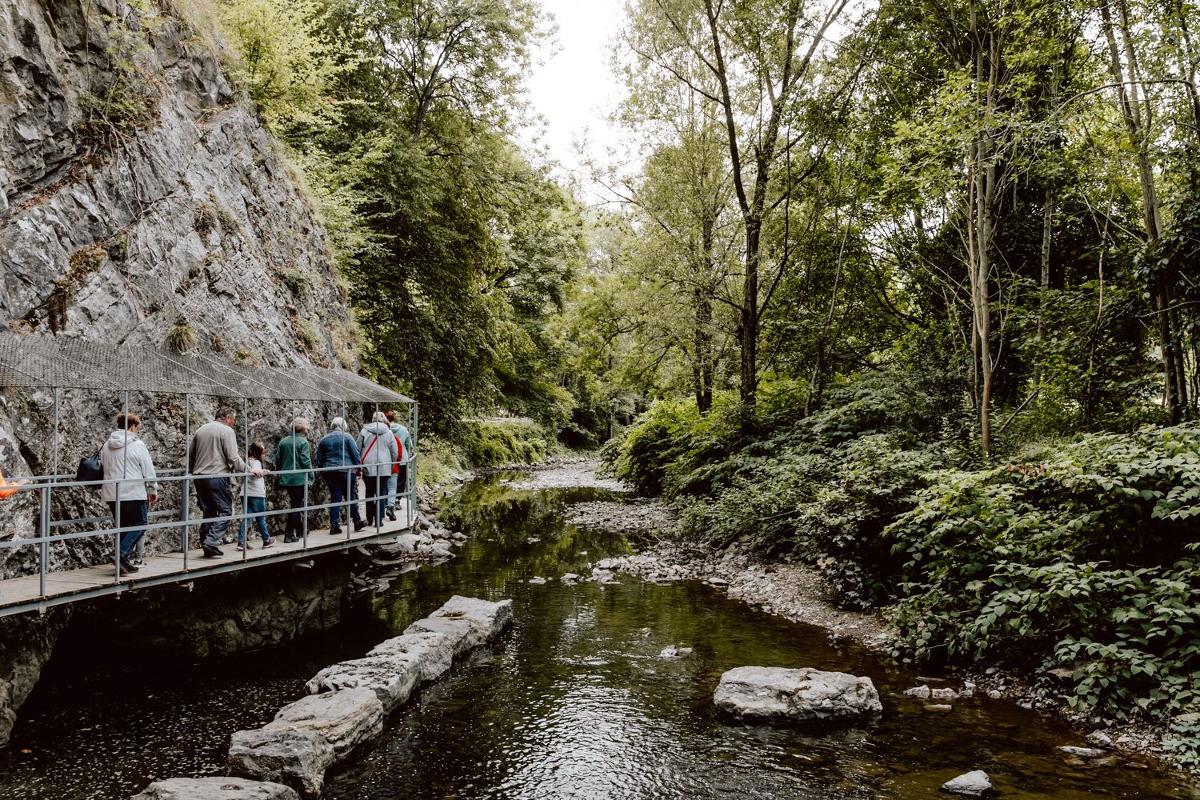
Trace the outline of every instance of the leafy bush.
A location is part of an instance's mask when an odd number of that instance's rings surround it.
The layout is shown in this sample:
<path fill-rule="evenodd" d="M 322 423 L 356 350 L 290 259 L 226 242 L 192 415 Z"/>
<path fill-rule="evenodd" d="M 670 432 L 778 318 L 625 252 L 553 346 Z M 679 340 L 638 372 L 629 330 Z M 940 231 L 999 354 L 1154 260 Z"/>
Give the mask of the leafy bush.
<path fill-rule="evenodd" d="M 456 440 L 467 462 L 474 467 L 482 467 L 536 463 L 545 459 L 552 451 L 554 447 L 552 439 L 543 428 L 532 420 L 516 418 L 501 420 L 467 420 L 462 423 Z"/>
<path fill-rule="evenodd" d="M 1070 670 L 1072 703 L 1120 717 L 1141 713 L 1179 720 L 1171 746 L 1179 759 L 1200 761 L 1195 728 L 1200 728 L 1200 565 L 1200 427 L 1194 424 L 1122 434 L 1096 434 L 1026 446 L 1007 464 L 980 467 L 961 455 L 953 413 L 930 419 L 934 410 L 887 382 L 861 381 L 835 390 L 829 408 L 800 420 L 778 413 L 749 439 L 724 409 L 701 417 L 691 401 L 659 401 L 603 453 L 619 474 L 645 493 L 666 493 L 682 503 L 684 532 L 717 545 L 745 541 L 766 554 L 814 564 L 840 604 L 857 607 L 889 605 L 898 630 L 896 657 L 916 661 L 1002 661 L 1026 668 Z"/>
<path fill-rule="evenodd" d="M 1200 427 L 1182 426 L 1128 436 L 1092 435 L 1071 443 L 1027 451 L 1024 462 L 977 472 L 945 472 L 919 494 L 919 503 L 886 529 L 900 564 L 903 598 L 893 613 L 900 633 L 896 654 L 921 660 L 1002 660 L 1033 666 L 1071 668 L 1075 704 L 1101 707 L 1119 717 L 1138 709 L 1164 714 L 1195 710 L 1200 702 L 1200 645 L 1196 641 L 1196 620 L 1200 612 L 1200 571 L 1190 555 L 1200 544 Z"/>

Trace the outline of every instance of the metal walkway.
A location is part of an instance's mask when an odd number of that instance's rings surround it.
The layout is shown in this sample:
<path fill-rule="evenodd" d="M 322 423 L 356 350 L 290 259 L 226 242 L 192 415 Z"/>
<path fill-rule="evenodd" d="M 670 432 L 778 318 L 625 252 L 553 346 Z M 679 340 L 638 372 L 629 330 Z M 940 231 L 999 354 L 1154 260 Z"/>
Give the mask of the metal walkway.
<path fill-rule="evenodd" d="M 146 557 L 145 563 L 136 574 L 117 577 L 112 564 L 46 573 L 44 593 L 39 574 L 0 580 L 0 617 L 41 610 L 54 606 L 150 587 L 176 583 L 278 563 L 303 559 L 316 555 L 348 549 L 369 542 L 390 539 L 412 528 L 407 500 L 397 499 L 398 520 L 354 534 L 351 528 L 333 538 L 326 529 L 309 529 L 306 539 L 286 544 L 280 537 L 271 548 L 262 549 L 260 543 L 254 541 L 255 549 L 243 552 L 236 550 L 234 545 L 224 546 L 224 557 L 207 559 L 199 548 L 186 553 L 176 552 Z M 251 530 L 252 543 L 256 535 Z"/>

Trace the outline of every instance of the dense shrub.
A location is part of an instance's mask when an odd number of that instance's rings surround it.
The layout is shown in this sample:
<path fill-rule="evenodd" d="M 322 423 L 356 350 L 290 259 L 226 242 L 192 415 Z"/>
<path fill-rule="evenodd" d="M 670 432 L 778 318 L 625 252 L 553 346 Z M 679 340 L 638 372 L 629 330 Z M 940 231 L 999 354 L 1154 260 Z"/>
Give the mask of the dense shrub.
<path fill-rule="evenodd" d="M 554 450 L 554 443 L 545 429 L 534 421 L 522 418 L 470 420 L 462 422 L 455 438 L 467 463 L 474 467 L 487 467 L 514 464 L 532 464 L 543 460 Z"/>
<path fill-rule="evenodd" d="M 1200 427 L 1185 426 L 1126 435 L 1085 436 L 1072 443 L 1029 451 L 1023 462 L 979 472 L 943 472 L 919 495 L 919 503 L 885 530 L 900 564 L 903 597 L 893 612 L 899 629 L 898 654 L 920 660 L 992 660 L 1071 669 L 1076 704 L 1103 707 L 1118 717 L 1138 708 L 1169 715 L 1200 708 L 1200 646 L 1196 621 L 1200 611 L 1200 572 L 1192 555 L 1200 544 Z"/>

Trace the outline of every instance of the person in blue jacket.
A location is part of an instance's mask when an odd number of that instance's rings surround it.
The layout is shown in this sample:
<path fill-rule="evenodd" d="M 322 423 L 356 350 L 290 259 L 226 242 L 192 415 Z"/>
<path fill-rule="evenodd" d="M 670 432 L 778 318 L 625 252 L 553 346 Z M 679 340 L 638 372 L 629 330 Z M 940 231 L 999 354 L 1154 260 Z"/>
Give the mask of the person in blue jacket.
<path fill-rule="evenodd" d="M 358 468 L 362 457 L 354 439 L 348 432 L 348 425 L 342 417 L 335 417 L 331 422 L 331 430 L 318 442 L 315 462 L 317 469 L 321 470 L 333 504 L 330 508 L 330 535 L 340 535 L 341 507 L 349 497 L 349 514 L 356 532 L 365 527 L 358 510 L 357 493 Z"/>

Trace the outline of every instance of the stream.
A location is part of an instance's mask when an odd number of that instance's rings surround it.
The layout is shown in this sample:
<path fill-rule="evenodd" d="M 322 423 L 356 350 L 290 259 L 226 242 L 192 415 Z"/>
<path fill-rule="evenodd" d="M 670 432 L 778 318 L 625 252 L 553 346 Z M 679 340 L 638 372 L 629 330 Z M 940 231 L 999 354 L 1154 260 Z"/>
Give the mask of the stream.
<path fill-rule="evenodd" d="M 851 643 L 832 644 L 823 630 L 774 618 L 697 583 L 646 584 L 624 576 L 615 585 L 565 585 L 556 579 L 567 571 L 586 575 L 599 558 L 632 552 L 622 536 L 579 529 L 562 521 L 564 504 L 615 496 L 598 488 L 521 489 L 516 474 L 496 474 L 468 482 L 442 512 L 451 524 L 473 536 L 453 561 L 399 575 L 337 629 L 270 650 L 196 664 L 125 655 L 111 663 L 52 660 L 21 716 L 9 747 L 0 752 L 0 798 L 28 800 L 125 800 L 155 778 L 221 774 L 230 733 L 267 722 L 279 707 L 304 694 L 303 683 L 324 665 L 355 657 L 441 605 L 452 594 L 514 599 L 515 627 L 496 644 L 458 665 L 449 679 L 425 690 L 393 716 L 383 734 L 330 774 L 323 797 L 341 800 L 399 800 L 403 798 L 935 798 L 941 783 L 969 769 L 987 770 L 1001 798 L 1200 798 L 1200 788 L 1193 780 L 1152 765 L 1070 765 L 1055 747 L 1083 743 L 1081 736 L 1055 721 L 1002 701 L 961 700 L 950 714 L 931 714 L 902 694 L 918 677 Z M 870 675 L 881 693 L 886 713 L 876 724 L 825 733 L 733 723 L 715 713 L 710 698 L 722 671 L 746 665 L 812 667 Z M 660 657 L 668 646 L 693 648 L 686 656 Z M 526 582 L 535 575 L 550 579 L 544 586 Z"/>

